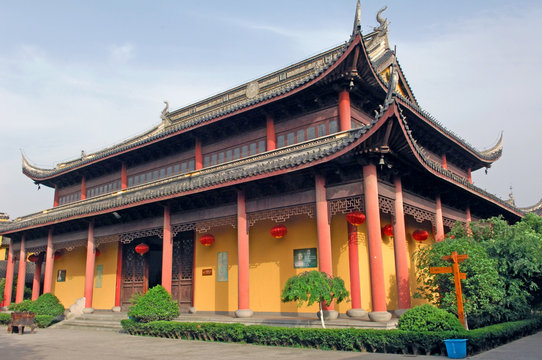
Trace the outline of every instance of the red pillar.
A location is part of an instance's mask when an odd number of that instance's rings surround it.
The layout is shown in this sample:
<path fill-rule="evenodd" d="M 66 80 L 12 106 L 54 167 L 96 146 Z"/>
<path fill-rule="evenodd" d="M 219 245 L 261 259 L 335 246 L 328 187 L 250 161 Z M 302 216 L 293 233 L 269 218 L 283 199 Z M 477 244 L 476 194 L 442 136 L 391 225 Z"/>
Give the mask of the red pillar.
<path fill-rule="evenodd" d="M 198 170 L 203 168 L 203 163 L 202 148 L 202 144 L 200 139 L 198 137 L 195 142 L 195 170 Z"/>
<path fill-rule="evenodd" d="M 33 280 L 32 295 L 32 301 L 34 301 L 39 297 L 40 289 L 41 277 L 42 269 L 42 262 L 43 260 L 41 256 L 40 256 L 39 260 L 35 263 L 35 268 Z"/>
<path fill-rule="evenodd" d="M 435 213 L 436 221 L 436 230 L 435 241 L 439 242 L 443 240 L 444 238 L 444 231 L 443 216 L 441 199 L 440 195 L 437 195 L 436 200 L 436 215 Z"/>
<path fill-rule="evenodd" d="M 51 292 L 52 286 L 53 275 L 54 257 L 54 251 L 52 237 L 53 230 L 54 229 L 50 228 L 48 234 L 47 248 L 46 252 L 45 265 L 44 284 L 43 293 L 47 293 Z"/>
<path fill-rule="evenodd" d="M 408 267 L 407 242 L 406 237 L 404 215 L 403 204 L 402 185 L 400 177 L 396 176 L 394 180 L 395 188 L 395 196 L 394 241 L 395 259 L 396 275 L 398 299 L 398 307 L 395 312 L 397 316 L 401 316 L 405 311 L 411 307 L 410 290 Z"/>
<path fill-rule="evenodd" d="M 117 267 L 116 274 L 116 278 L 115 299 L 115 307 L 118 309 L 114 309 L 112 310 L 119 311 L 120 311 L 120 301 L 122 274 L 122 243 L 119 242 L 118 245 Z"/>
<path fill-rule="evenodd" d="M 470 207 L 467 207 L 466 210 L 466 222 L 468 226 L 472 221 Z"/>
<path fill-rule="evenodd" d="M 244 191 L 240 190 L 239 189 L 237 199 L 237 220 L 238 242 L 238 310 L 234 313 L 238 317 L 249 317 L 253 315 L 253 313 L 249 306 L 249 239 L 246 209 L 245 196 Z"/>
<path fill-rule="evenodd" d="M 381 244 L 382 240 L 381 233 L 381 227 L 378 194 L 378 189 L 377 170 L 375 164 L 371 164 L 363 166 L 364 185 L 365 203 L 367 219 L 368 245 L 371 284 L 371 291 L 373 311 L 368 314 L 372 321 L 387 321 L 391 318 L 391 314 L 387 312 L 386 303 L 386 298 L 382 251 Z"/>
<path fill-rule="evenodd" d="M 325 186 L 325 180 L 324 176 L 320 174 L 315 174 L 316 215 L 319 265 L 319 270 L 326 273 L 331 276 L 333 275 L 332 268 L 332 259 L 331 242 L 330 223 L 329 219 L 327 198 Z M 323 305 L 324 310 L 326 310 L 325 317 L 331 319 L 335 318 L 339 315 L 334 309 L 334 303 L 332 302 L 329 306 Z"/>
<path fill-rule="evenodd" d="M 17 283 L 16 296 L 15 303 L 19 303 L 23 301 L 24 295 L 25 278 L 26 272 L 26 256 L 25 241 L 25 237 L 23 233 L 21 240 L 19 259 L 18 278 Z"/>
<path fill-rule="evenodd" d="M 345 89 L 339 93 L 339 115 L 340 131 L 351 130 L 351 108 L 349 92 Z"/>
<path fill-rule="evenodd" d="M 54 202 L 53 207 L 57 207 L 59 204 L 59 200 L 58 187 L 59 186 L 55 185 L 54 198 Z"/>
<path fill-rule="evenodd" d="M 448 169 L 447 164 L 447 160 L 446 155 L 444 152 L 442 155 L 442 167 L 447 170 Z"/>
<path fill-rule="evenodd" d="M 11 303 L 12 294 L 13 280 L 15 260 L 13 249 L 13 241 L 14 240 L 10 239 L 8 251 L 8 259 L 6 271 L 6 277 L 4 293 L 3 303 L 5 307 L 8 307 Z"/>
<path fill-rule="evenodd" d="M 85 177 L 82 177 L 81 184 L 81 195 L 80 199 L 83 200 L 87 199 L 86 198 L 86 181 Z"/>
<path fill-rule="evenodd" d="M 347 311 L 347 315 L 351 317 L 367 317 L 367 312 L 362 309 L 361 302 L 360 280 L 359 267 L 358 238 L 357 227 L 347 222 L 348 232 L 349 267 L 351 300 L 352 308 Z"/>
<path fill-rule="evenodd" d="M 468 180 L 471 185 L 473 182 L 471 172 L 471 168 L 468 168 L 468 172 L 467 170 L 468 176 Z"/>
<path fill-rule="evenodd" d="M 86 264 L 85 281 L 85 288 L 84 292 L 85 298 L 85 307 L 84 312 L 89 313 L 93 312 L 92 306 L 92 302 L 94 281 L 95 257 L 95 249 L 94 226 L 94 220 L 90 221 L 88 230 L 87 249 Z"/>
<path fill-rule="evenodd" d="M 276 149 L 276 137 L 274 125 L 274 120 L 271 116 L 267 115 L 266 120 L 266 129 L 267 151 L 274 150 Z"/>
<path fill-rule="evenodd" d="M 123 190 L 127 189 L 127 170 L 126 165 L 123 161 L 121 169 L 121 190 Z"/>
<path fill-rule="evenodd" d="M 170 215 L 170 208 L 167 204 L 164 208 L 163 230 L 162 269 L 162 285 L 171 295 L 172 277 L 172 266 L 173 246 L 173 242 L 171 230 Z"/>

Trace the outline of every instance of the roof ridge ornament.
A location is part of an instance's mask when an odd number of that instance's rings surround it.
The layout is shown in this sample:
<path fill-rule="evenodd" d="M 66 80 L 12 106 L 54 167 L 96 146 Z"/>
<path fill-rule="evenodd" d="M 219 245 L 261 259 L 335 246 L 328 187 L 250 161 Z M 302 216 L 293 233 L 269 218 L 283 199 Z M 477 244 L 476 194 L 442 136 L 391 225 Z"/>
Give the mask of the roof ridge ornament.
<path fill-rule="evenodd" d="M 172 124 L 171 120 L 169 116 L 170 115 L 169 110 L 168 112 L 169 106 L 168 101 L 164 101 L 166 100 L 163 101 L 166 106 L 165 107 L 162 111 L 160 117 L 162 120 L 163 125 L 168 126 Z"/>
<path fill-rule="evenodd" d="M 499 155 L 502 153 L 503 147 L 503 131 L 501 131 L 500 136 L 496 144 L 492 147 L 488 149 L 481 151 L 480 152 L 481 155 L 485 157 L 490 157 L 494 156 Z"/>
<path fill-rule="evenodd" d="M 376 17 L 377 22 L 380 24 L 379 26 L 374 28 L 374 31 L 380 33 L 380 36 L 386 35 L 388 32 L 388 27 L 390 23 L 387 18 L 382 18 L 382 14 L 386 9 L 387 11 L 387 5 L 380 9 L 377 14 Z"/>
<path fill-rule="evenodd" d="M 355 16 L 354 22 L 353 26 L 352 37 L 355 37 L 356 35 L 361 33 L 361 9 L 360 0 L 357 1 Z"/>

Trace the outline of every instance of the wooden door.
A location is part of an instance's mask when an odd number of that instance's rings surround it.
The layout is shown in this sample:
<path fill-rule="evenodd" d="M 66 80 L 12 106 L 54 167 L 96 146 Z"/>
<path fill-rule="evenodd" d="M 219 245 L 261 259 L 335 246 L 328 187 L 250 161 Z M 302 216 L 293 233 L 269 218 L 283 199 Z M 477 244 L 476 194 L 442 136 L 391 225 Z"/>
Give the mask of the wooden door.
<path fill-rule="evenodd" d="M 122 270 L 122 274 L 120 303 L 122 311 L 126 311 L 130 305 L 130 299 L 133 294 L 140 293 L 144 293 L 148 287 L 148 267 L 146 263 L 146 257 L 144 254 L 143 256 L 135 252 L 135 246 L 141 243 L 134 241 L 128 244 L 123 244 Z"/>
<path fill-rule="evenodd" d="M 193 267 L 194 245 L 194 236 L 185 236 L 179 238 L 175 238 L 173 244 L 172 295 L 173 299 L 177 299 L 181 312 L 187 312 L 189 308 L 193 306 Z"/>

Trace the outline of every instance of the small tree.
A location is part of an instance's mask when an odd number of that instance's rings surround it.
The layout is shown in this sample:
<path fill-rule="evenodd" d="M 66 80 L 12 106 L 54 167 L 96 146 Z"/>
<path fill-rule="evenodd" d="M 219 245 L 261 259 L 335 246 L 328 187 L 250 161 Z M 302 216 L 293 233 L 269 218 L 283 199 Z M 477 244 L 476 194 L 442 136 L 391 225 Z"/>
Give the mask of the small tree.
<path fill-rule="evenodd" d="M 149 290 L 142 296 L 133 297 L 134 304 L 128 310 L 128 316 L 134 319 L 135 321 L 144 323 L 152 321 L 163 320 L 169 321 L 179 316 L 179 309 L 177 301 L 173 300 L 171 296 L 163 286 L 157 285 Z"/>
<path fill-rule="evenodd" d="M 327 273 L 314 270 L 313 271 L 301 273 L 288 279 L 282 292 L 281 301 L 283 302 L 298 301 L 297 307 L 302 307 L 305 301 L 308 307 L 317 301 L 319 304 L 319 310 L 322 327 L 325 328 L 324 318 L 322 308 L 324 302 L 328 307 L 334 299 L 338 304 L 346 299 L 348 301 L 349 292 L 345 288 L 344 282 L 341 278 L 329 276 Z"/>

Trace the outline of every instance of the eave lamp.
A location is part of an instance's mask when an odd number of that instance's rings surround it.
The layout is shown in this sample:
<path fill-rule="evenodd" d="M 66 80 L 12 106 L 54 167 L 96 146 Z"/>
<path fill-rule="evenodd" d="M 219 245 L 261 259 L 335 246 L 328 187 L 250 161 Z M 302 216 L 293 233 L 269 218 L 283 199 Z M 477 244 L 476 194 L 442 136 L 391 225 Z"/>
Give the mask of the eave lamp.
<path fill-rule="evenodd" d="M 101 252 L 97 247 L 95 250 L 95 257 L 96 257 L 100 256 Z"/>
<path fill-rule="evenodd" d="M 135 251 L 142 256 L 149 251 L 149 247 L 148 245 L 144 243 L 140 243 L 135 247 Z"/>
<path fill-rule="evenodd" d="M 356 226 L 360 225 L 364 223 L 366 218 L 364 214 L 358 211 L 353 211 L 349 213 L 346 216 L 347 221 L 352 225 Z"/>
<path fill-rule="evenodd" d="M 387 236 L 393 236 L 394 232 L 393 231 L 393 226 L 390 224 L 386 224 L 382 229 L 383 234 Z"/>
<path fill-rule="evenodd" d="M 62 257 L 62 252 L 58 251 L 55 251 L 54 255 L 54 259 L 56 260 Z"/>
<path fill-rule="evenodd" d="M 287 227 L 281 224 L 273 227 L 270 231 L 271 235 L 275 238 L 279 239 L 283 237 L 287 234 Z"/>
<path fill-rule="evenodd" d="M 33 254 L 28 257 L 28 261 L 35 263 L 37 263 L 39 260 L 39 255 L 35 254 Z"/>
<path fill-rule="evenodd" d="M 412 234 L 413 239 L 420 243 L 424 241 L 429 237 L 429 233 L 425 230 L 416 229 Z"/>
<path fill-rule="evenodd" d="M 215 241 L 215 239 L 213 235 L 211 234 L 206 234 L 202 236 L 201 236 L 199 241 L 200 241 L 201 244 L 207 247 L 211 246 Z"/>

